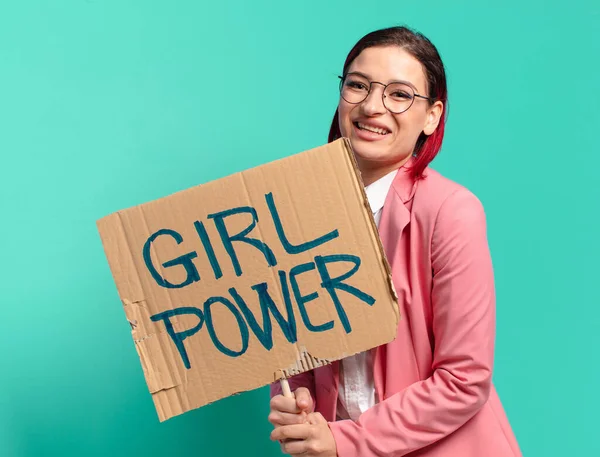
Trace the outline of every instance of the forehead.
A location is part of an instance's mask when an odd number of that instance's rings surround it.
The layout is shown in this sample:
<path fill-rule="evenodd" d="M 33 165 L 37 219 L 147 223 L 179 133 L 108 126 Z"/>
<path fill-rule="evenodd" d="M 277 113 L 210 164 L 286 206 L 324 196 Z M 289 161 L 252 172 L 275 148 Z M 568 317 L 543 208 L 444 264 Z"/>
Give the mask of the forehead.
<path fill-rule="evenodd" d="M 422 64 L 414 57 L 402 48 L 395 46 L 388 47 L 373 47 L 363 50 L 354 60 L 348 69 L 348 72 L 356 71 L 364 74 L 373 80 L 387 84 L 392 81 L 400 80 L 410 82 L 420 91 L 424 91 L 427 85 L 425 73 Z"/>

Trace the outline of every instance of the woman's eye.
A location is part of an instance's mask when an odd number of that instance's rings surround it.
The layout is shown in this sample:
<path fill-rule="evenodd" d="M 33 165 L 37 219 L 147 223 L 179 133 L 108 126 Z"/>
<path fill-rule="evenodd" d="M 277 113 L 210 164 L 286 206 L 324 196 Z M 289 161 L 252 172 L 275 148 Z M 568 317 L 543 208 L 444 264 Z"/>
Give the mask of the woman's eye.
<path fill-rule="evenodd" d="M 391 93 L 391 97 L 399 99 L 410 99 L 411 97 L 409 93 L 398 91 L 394 91 L 396 92 Z"/>
<path fill-rule="evenodd" d="M 349 87 L 353 89 L 364 90 L 366 89 L 366 85 L 364 83 L 353 81 L 349 81 L 347 84 Z"/>

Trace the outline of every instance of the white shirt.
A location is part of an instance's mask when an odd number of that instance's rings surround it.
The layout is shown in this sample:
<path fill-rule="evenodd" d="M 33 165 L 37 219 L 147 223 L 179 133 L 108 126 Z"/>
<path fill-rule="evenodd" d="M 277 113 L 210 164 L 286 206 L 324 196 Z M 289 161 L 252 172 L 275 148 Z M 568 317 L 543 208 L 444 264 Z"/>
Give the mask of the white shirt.
<path fill-rule="evenodd" d="M 371 351 L 365 351 L 340 360 L 340 376 L 338 392 L 337 419 L 349 419 L 356 421 L 361 414 L 378 402 L 376 398 L 373 377 L 373 359 Z M 398 170 L 397 169 L 364 188 L 376 223 L 378 228 L 381 214 L 388 192 Z"/>

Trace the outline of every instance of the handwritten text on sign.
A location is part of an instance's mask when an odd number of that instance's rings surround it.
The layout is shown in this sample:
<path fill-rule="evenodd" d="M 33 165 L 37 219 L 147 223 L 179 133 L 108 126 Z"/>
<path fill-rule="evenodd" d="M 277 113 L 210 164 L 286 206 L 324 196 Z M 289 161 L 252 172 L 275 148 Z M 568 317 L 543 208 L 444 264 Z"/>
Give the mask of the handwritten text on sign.
<path fill-rule="evenodd" d="M 238 357 L 247 351 L 249 340 L 249 328 L 266 350 L 271 350 L 273 345 L 271 314 L 287 339 L 291 344 L 297 341 L 296 321 L 293 309 L 292 297 L 296 302 L 302 321 L 310 332 L 324 332 L 334 327 L 334 321 L 317 324 L 312 322 L 307 311 L 306 304 L 319 296 L 316 290 L 305 296 L 300 290 L 298 280 L 300 276 L 316 270 L 321 281 L 320 285 L 330 296 L 345 332 L 350 333 L 352 328 L 338 295 L 338 291 L 349 293 L 371 306 L 375 303 L 374 297 L 345 282 L 359 270 L 362 261 L 358 256 L 349 254 L 314 256 L 314 261 L 297 265 L 288 271 L 278 270 L 278 276 L 286 312 L 285 318 L 275 303 L 264 281 L 251 287 L 258 299 L 262 317 L 262 326 L 234 286 L 228 289 L 229 296 L 212 296 L 204 301 L 202 308 L 186 306 L 168 310 L 151 316 L 151 321 L 163 323 L 168 334 L 177 348 L 185 367 L 190 370 L 191 366 L 183 341 L 194 335 L 205 326 L 216 349 L 229 357 Z M 236 275 L 241 276 L 243 272 L 235 250 L 235 243 L 245 243 L 257 249 L 264 257 L 268 267 L 277 267 L 277 260 L 271 248 L 263 241 L 249 236 L 259 221 L 256 209 L 250 206 L 242 206 L 207 215 L 212 219 L 223 246 L 229 257 Z M 170 237 L 178 244 L 185 243 L 184 239 L 176 230 L 160 229 L 149 237 L 143 247 L 143 256 L 146 267 L 159 286 L 171 289 L 179 289 L 201 280 L 200 275 L 193 261 L 199 255 L 195 250 L 161 264 L 166 269 L 177 267 L 185 269 L 186 279 L 176 285 L 161 275 L 151 260 L 151 244 L 160 237 Z M 289 241 L 271 193 L 267 193 L 265 198 L 279 241 L 287 254 L 299 254 L 320 246 L 338 237 L 338 230 L 334 230 L 313 240 L 294 245 Z M 218 337 L 213 320 L 212 308 L 218 304 L 225 307 L 235 318 L 241 337 L 241 348 L 226 347 Z M 215 253 L 214 248 L 203 222 L 194 221 L 194 227 L 217 280 L 224 276 Z M 175 331 L 170 318 L 181 315 L 196 315 L 199 322 L 193 327 L 180 332 Z M 233 216 L 250 218 L 250 224 L 242 231 L 233 235 L 228 232 L 226 220 Z M 340 262 L 350 263 L 350 268 L 343 274 L 333 278 L 330 274 L 329 265 Z"/>

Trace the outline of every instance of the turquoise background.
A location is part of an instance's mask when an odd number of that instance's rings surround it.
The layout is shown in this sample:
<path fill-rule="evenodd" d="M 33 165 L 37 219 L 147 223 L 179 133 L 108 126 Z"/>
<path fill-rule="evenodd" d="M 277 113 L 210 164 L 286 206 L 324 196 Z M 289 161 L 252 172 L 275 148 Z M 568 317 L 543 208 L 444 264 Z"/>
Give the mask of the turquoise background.
<path fill-rule="evenodd" d="M 486 207 L 497 282 L 498 316 L 495 382 L 525 456 L 600 455 L 597 435 L 599 400 L 598 331 L 600 320 L 598 290 L 598 167 L 600 12 L 598 2 L 504 1 L 501 6 L 482 6 L 483 2 L 329 1 L 199 1 L 97 0 L 3 1 L 0 7 L 0 264 L 1 298 L 0 455 L 8 457 L 74 456 L 279 455 L 279 445 L 269 442 L 268 391 L 261 389 L 228 399 L 159 424 L 95 226 L 95 220 L 109 213 L 325 143 L 337 96 L 338 75 L 347 52 L 358 38 L 375 28 L 404 23 L 423 31 L 437 45 L 447 65 L 451 101 L 446 143 L 433 167 L 476 192 Z"/>

